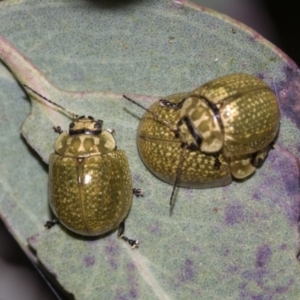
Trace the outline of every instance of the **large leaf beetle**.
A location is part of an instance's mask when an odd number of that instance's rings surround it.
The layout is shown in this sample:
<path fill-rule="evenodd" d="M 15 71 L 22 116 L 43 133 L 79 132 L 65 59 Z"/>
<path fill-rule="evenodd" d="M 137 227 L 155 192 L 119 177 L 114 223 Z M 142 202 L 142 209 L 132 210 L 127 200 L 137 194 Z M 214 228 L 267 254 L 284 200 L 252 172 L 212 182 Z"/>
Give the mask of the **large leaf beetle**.
<path fill-rule="evenodd" d="M 55 143 L 55 152 L 49 155 L 49 199 L 52 210 L 60 223 L 74 233 L 85 236 L 96 236 L 104 234 L 118 228 L 118 236 L 129 243 L 133 249 L 138 247 L 138 240 L 132 240 L 123 235 L 125 228 L 124 221 L 130 210 L 132 203 L 132 192 L 141 197 L 141 190 L 132 188 L 131 175 L 125 151 L 116 149 L 116 141 L 111 131 L 102 129 L 103 120 L 97 120 L 90 116 L 79 116 L 41 95 L 29 87 L 24 85 L 29 90 L 43 99 L 58 107 L 71 117 L 72 121 L 69 126 L 69 132 L 64 131 L 58 126 L 53 128 L 60 134 Z M 52 226 L 53 222 L 46 222 L 46 227 Z"/>
<path fill-rule="evenodd" d="M 280 117 L 278 101 L 275 95 L 266 83 L 254 76 L 241 73 L 224 76 L 210 81 L 190 92 L 171 95 L 156 102 L 147 109 L 124 95 L 125 98 L 146 110 L 139 124 L 137 138 L 137 143 L 140 156 L 143 162 L 154 175 L 166 182 L 177 186 L 195 188 L 205 188 L 231 184 L 232 176 L 237 179 L 243 179 L 254 173 L 257 167 L 262 165 L 278 133 Z M 172 204 L 173 189 L 170 203 Z"/>

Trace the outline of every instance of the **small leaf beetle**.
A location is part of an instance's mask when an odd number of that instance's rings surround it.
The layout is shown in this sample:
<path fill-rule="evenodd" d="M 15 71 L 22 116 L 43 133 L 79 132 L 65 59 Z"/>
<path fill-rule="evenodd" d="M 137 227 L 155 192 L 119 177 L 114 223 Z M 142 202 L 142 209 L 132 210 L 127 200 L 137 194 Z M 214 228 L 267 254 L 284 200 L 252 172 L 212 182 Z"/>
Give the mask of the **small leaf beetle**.
<path fill-rule="evenodd" d="M 261 166 L 267 155 L 278 132 L 280 119 L 278 102 L 276 97 L 268 85 L 258 78 L 247 74 L 239 73 L 224 76 L 210 81 L 190 92 L 171 95 L 154 103 L 144 114 L 139 124 L 137 138 L 138 149 L 142 160 L 152 173 L 162 180 L 175 186 L 195 188 L 204 188 L 231 184 L 232 176 L 238 179 L 243 179 L 254 173 L 257 167 Z M 146 109 L 128 97 L 123 96 L 128 100 Z"/>
<path fill-rule="evenodd" d="M 55 143 L 55 153 L 50 154 L 49 163 L 49 199 L 51 208 L 60 223 L 73 232 L 85 236 L 95 236 L 104 234 L 118 227 L 118 236 L 129 243 L 133 249 L 138 247 L 138 241 L 130 239 L 122 235 L 125 229 L 124 221 L 130 210 L 132 203 L 132 193 L 142 197 L 140 189 L 132 189 L 131 175 L 126 155 L 123 150 L 117 150 L 115 139 L 110 130 L 102 130 L 102 120 L 96 120 L 90 116 L 79 116 L 70 112 L 64 108 L 41 95 L 29 87 L 24 85 L 28 89 L 40 97 L 63 110 L 72 118 L 68 133 L 59 127 L 54 127 L 55 131 L 60 134 Z M 45 226 L 50 227 L 53 222 L 49 221 Z"/>

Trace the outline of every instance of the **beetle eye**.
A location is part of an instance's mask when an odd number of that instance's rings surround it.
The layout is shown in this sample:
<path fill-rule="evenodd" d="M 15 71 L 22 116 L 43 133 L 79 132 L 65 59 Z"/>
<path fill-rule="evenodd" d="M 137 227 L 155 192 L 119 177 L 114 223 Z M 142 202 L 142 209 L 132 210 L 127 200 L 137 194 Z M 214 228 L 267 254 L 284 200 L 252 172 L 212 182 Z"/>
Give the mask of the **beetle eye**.
<path fill-rule="evenodd" d="M 74 127 L 75 125 L 74 121 L 73 123 L 72 121 L 69 126 L 70 129 Z"/>
<path fill-rule="evenodd" d="M 80 119 L 84 119 L 86 117 L 83 115 L 79 117 L 78 116 L 78 121 Z"/>
<path fill-rule="evenodd" d="M 88 116 L 88 120 L 89 119 L 93 121 L 95 119 L 91 116 Z"/>
<path fill-rule="evenodd" d="M 100 128 L 101 129 L 103 121 L 99 120 L 96 122 L 95 121 L 94 128 Z"/>

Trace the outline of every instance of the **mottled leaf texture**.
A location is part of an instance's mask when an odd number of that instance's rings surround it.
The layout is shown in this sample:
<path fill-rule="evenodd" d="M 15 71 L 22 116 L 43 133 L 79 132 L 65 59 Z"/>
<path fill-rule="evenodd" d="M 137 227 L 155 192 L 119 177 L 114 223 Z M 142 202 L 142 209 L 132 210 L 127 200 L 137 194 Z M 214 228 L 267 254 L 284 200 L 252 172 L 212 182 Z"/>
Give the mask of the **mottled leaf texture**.
<path fill-rule="evenodd" d="M 0 41 L 0 80 L 1 122 L 0 203 L 1 217 L 15 238 L 32 260 L 41 262 L 66 291 L 72 294 L 78 299 L 298 299 L 300 292 L 300 267 L 297 258 L 298 249 L 299 181 L 300 118 L 299 71 L 293 61 L 257 33 L 237 21 L 187 1 L 158 0 L 146 1 L 25 0 L 21 1 L 2 1 L 0 5 L 1 34 Z M 234 182 L 227 187 L 201 190 L 178 189 L 172 216 L 169 210 L 169 203 L 172 187 L 155 178 L 142 164 L 136 149 L 136 130 L 143 111 L 121 97 L 123 93 L 148 106 L 161 97 L 176 93 L 190 91 L 208 80 L 224 75 L 238 72 L 245 72 L 259 77 L 269 84 L 279 98 L 281 112 L 281 124 L 278 139 L 265 164 L 250 178 L 243 182 Z M 118 147 L 126 151 L 130 165 L 134 186 L 143 189 L 144 198 L 134 198 L 132 209 L 127 219 L 126 235 L 140 240 L 140 249 L 133 250 L 113 233 L 93 240 L 78 238 L 59 226 L 46 230 L 43 225 L 51 216 L 47 200 L 47 162 L 57 135 L 51 127 L 59 125 L 65 130 L 71 120 L 51 106 L 32 96 L 31 104 L 23 83 L 77 114 L 91 115 L 104 121 L 104 128 L 114 129 Z M 29 245 L 36 251 L 30 252 Z"/>

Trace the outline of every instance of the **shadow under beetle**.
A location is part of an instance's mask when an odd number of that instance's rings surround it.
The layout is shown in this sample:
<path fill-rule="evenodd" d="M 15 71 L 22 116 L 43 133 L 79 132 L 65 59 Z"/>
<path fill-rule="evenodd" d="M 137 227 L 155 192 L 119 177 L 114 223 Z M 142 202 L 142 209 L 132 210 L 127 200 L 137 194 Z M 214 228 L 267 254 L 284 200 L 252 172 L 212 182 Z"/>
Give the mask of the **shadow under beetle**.
<path fill-rule="evenodd" d="M 50 205 L 59 222 L 71 231 L 84 236 L 95 236 L 104 234 L 118 227 L 118 236 L 130 244 L 133 249 L 139 246 L 138 240 L 132 240 L 123 235 L 125 228 L 124 221 L 130 210 L 132 203 L 132 193 L 142 197 L 141 190 L 132 188 L 131 175 L 125 151 L 116 149 L 116 141 L 110 130 L 102 130 L 102 120 L 96 120 L 90 116 L 79 116 L 70 112 L 61 106 L 39 94 L 28 86 L 24 86 L 40 97 L 63 110 L 72 118 L 68 133 L 59 127 L 54 127 L 55 131 L 60 134 L 55 143 L 55 153 L 50 154 L 49 163 L 49 197 Z M 49 228 L 54 222 L 47 222 L 45 226 Z"/>
<path fill-rule="evenodd" d="M 257 167 L 262 165 L 278 133 L 280 117 L 277 98 L 268 85 L 258 78 L 244 73 L 237 73 L 224 76 L 210 81 L 190 92 L 171 95 L 156 102 L 147 109 L 133 100 L 124 95 L 126 99 L 146 110 L 139 124 L 137 138 L 137 145 L 141 159 L 150 171 L 160 179 L 174 186 L 170 201 L 171 206 L 175 187 L 204 188 L 222 186 L 230 184 L 232 180 L 232 176 L 237 179 L 243 179 L 254 173 Z"/>

